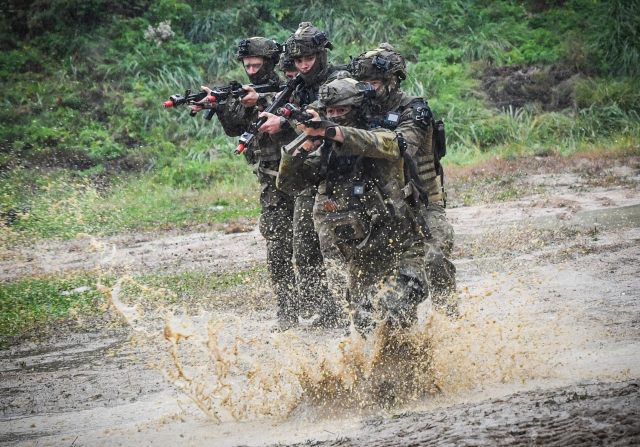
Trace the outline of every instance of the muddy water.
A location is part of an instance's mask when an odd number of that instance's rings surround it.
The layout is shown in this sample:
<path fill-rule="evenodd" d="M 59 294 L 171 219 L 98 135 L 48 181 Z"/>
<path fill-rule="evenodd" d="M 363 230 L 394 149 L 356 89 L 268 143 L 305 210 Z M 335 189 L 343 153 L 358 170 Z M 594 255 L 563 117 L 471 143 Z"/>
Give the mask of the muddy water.
<path fill-rule="evenodd" d="M 424 308 L 408 346 L 423 347 L 425 352 L 414 352 L 379 336 L 363 340 L 342 337 L 340 332 L 319 333 L 303 330 L 289 334 L 270 334 L 273 312 L 252 312 L 240 315 L 206 315 L 188 320 L 161 312 L 133 323 L 148 332 L 127 342 L 124 334 L 86 335 L 62 345 L 16 349 L 0 357 L 2 376 L 0 442 L 19 445 L 85 445 L 176 444 L 248 445 L 305 443 L 310 438 L 325 445 L 410 445 L 416 442 L 438 445 L 553 444 L 559 445 L 596 443 L 601 437 L 632 445 L 639 420 L 636 378 L 640 377 L 640 262 L 640 233 L 635 217 L 622 229 L 603 230 L 593 240 L 581 241 L 585 252 L 566 247 L 511 254 L 507 257 L 458 260 L 459 282 L 462 287 L 463 319 L 452 322 Z M 396 361 L 402 374 L 380 380 L 391 368 L 380 360 L 394 353 L 410 359 L 428 355 L 417 372 Z M 134 304 L 135 290 L 119 296 L 123 303 Z M 417 396 L 410 387 L 417 382 L 425 392 Z"/>

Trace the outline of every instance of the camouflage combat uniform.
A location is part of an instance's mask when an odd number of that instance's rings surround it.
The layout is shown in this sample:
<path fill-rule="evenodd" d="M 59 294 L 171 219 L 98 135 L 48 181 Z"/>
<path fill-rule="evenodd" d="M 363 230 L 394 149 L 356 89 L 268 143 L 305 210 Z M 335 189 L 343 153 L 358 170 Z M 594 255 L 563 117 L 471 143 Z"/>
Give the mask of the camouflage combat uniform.
<path fill-rule="evenodd" d="M 293 223 L 294 254 L 298 277 L 298 284 L 301 296 L 301 307 L 310 311 L 314 308 L 318 309 L 321 315 L 321 326 L 327 320 L 326 324 L 333 325 L 340 311 L 337 303 L 327 286 L 325 265 L 318 238 L 313 223 L 313 210 L 315 186 L 296 193 Z M 287 60 L 293 60 L 298 57 L 316 54 L 316 61 L 308 73 L 299 73 L 304 81 L 296 90 L 292 98 L 292 103 L 297 106 L 309 105 L 317 100 L 318 90 L 333 70 L 332 65 L 327 62 L 327 49 L 334 48 L 322 30 L 304 21 L 286 42 L 284 55 Z M 296 124 L 282 118 L 281 129 L 292 129 Z"/>
<path fill-rule="evenodd" d="M 428 294 L 423 237 L 418 228 L 413 211 L 404 199 L 402 190 L 405 185 L 404 166 L 398 136 L 395 132 L 384 129 L 367 130 L 350 127 L 358 123 L 348 114 L 341 119 L 336 118 L 344 139 L 342 143 L 326 140 L 322 148 L 310 154 L 303 153 L 294 157 L 283 152 L 278 184 L 280 188 L 295 191 L 314 183 L 318 185 L 314 202 L 313 219 L 323 247 L 337 247 L 346 260 L 348 267 L 348 299 L 354 311 L 354 322 L 359 330 L 365 331 L 372 325 L 375 311 L 382 311 L 383 316 L 393 327 L 406 327 L 416 319 L 416 307 Z M 347 78 L 332 81 L 322 86 L 318 105 L 322 112 L 325 108 L 346 105 L 355 110 L 362 105 L 363 95 L 356 89 L 357 81 Z"/>
<path fill-rule="evenodd" d="M 243 152 L 248 163 L 254 165 L 254 172 L 257 176 L 261 189 L 260 197 L 261 213 L 259 223 L 260 232 L 267 242 L 267 260 L 270 278 L 278 301 L 278 319 L 282 325 L 297 324 L 298 306 L 298 298 L 293 263 L 293 229 L 294 197 L 277 189 L 275 184 L 280 162 L 280 147 L 297 135 L 292 129 L 273 135 L 259 133 L 255 144 Z M 239 61 L 246 57 L 256 56 L 264 57 L 263 67 L 254 75 L 250 76 L 250 81 L 254 84 L 263 84 L 273 80 L 281 81 L 279 77 L 274 71 L 274 66 L 279 58 L 281 48 L 274 42 L 264 38 L 255 37 L 242 42 L 237 57 Z M 218 118 L 227 136 L 239 136 L 254 122 L 258 119 L 258 111 L 256 107 L 245 108 L 239 98 L 229 100 L 222 109 L 218 111 Z M 267 96 L 265 102 L 274 99 Z"/>
<path fill-rule="evenodd" d="M 445 214 L 445 194 L 442 178 L 443 174 L 442 167 L 435 157 L 433 142 L 434 121 L 426 101 L 421 98 L 408 96 L 400 88 L 399 84 L 406 76 L 404 58 L 388 44 L 381 44 L 381 48 L 366 52 L 351 61 L 349 69 L 353 76 L 360 81 L 382 80 L 382 84 L 376 92 L 375 106 L 370 121 L 390 128 L 404 137 L 407 145 L 407 150 L 416 162 L 419 180 L 415 180 L 417 186 L 421 187 L 428 197 L 428 203 L 425 207 L 425 201 L 417 200 L 415 204 L 416 212 L 420 214 L 430 233 L 425 240 L 425 254 L 428 266 L 428 273 L 433 302 L 437 306 L 449 305 L 456 289 L 455 267 L 449 259 L 454 244 L 454 231 Z M 392 120 L 387 119 L 389 111 L 398 113 Z M 404 195 L 416 193 L 407 188 Z"/>

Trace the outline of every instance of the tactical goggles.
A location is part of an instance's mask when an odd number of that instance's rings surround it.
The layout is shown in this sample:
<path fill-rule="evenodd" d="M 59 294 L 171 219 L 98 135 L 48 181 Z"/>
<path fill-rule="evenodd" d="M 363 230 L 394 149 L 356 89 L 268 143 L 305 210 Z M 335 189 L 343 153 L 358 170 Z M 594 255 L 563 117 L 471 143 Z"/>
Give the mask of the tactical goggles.
<path fill-rule="evenodd" d="M 368 82 L 358 82 L 355 86 L 355 87 L 358 92 L 363 94 L 364 99 L 371 99 L 375 98 L 376 91 L 374 87 Z"/>
<path fill-rule="evenodd" d="M 317 46 L 319 46 L 323 43 L 327 41 L 328 39 L 326 35 L 323 31 L 317 31 L 312 38 L 313 43 Z"/>

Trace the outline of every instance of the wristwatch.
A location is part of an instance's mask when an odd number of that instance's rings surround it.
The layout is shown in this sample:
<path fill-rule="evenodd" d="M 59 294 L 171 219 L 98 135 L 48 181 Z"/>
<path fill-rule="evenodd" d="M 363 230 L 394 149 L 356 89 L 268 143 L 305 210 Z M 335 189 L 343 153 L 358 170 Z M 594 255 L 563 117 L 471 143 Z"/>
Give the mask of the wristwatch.
<path fill-rule="evenodd" d="M 336 134 L 336 127 L 338 126 L 334 126 L 332 127 L 328 127 L 325 131 L 325 137 L 329 139 L 331 139 L 335 138 Z"/>

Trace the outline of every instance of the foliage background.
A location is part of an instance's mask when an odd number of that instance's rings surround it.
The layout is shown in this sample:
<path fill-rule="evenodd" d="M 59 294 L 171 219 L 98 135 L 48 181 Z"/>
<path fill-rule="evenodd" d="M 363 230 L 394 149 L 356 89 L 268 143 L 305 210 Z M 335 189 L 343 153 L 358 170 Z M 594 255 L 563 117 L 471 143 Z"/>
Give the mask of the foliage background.
<path fill-rule="evenodd" d="M 410 93 L 426 96 L 436 114 L 446 120 L 449 149 L 446 164 L 466 164 L 492 156 L 508 157 L 555 152 L 568 153 L 588 147 L 606 149 L 637 144 L 640 98 L 640 0 L 559 0 L 375 0 L 352 1 L 242 0 L 233 3 L 213 0 L 0 0 L 0 80 L 4 94 L 0 106 L 0 214 L 18 209 L 22 218 L 13 225 L 46 236 L 70 233 L 68 221 L 80 222 L 83 231 L 154 228 L 167 223 L 172 225 L 213 221 L 240 215 L 257 215 L 255 181 L 243 159 L 232 155 L 235 140 L 225 137 L 217 123 L 189 117 L 185 110 L 163 110 L 159 105 L 171 94 L 246 78 L 232 55 L 239 39 L 259 34 L 284 41 L 301 21 L 311 21 L 326 30 L 335 47 L 329 58 L 338 64 L 386 40 L 407 56 L 410 76 L 403 86 Z M 571 82 L 564 86 L 566 108 L 549 111 L 534 99 L 520 107 L 495 107 L 482 85 L 487 73 L 495 67 L 517 65 L 552 67 L 571 73 Z M 81 217 L 64 220 L 46 213 L 55 202 L 76 197 Z M 168 20 L 175 35 L 160 46 L 144 37 L 146 30 Z M 101 204 L 74 190 L 59 186 L 77 183 L 95 185 Z M 540 91 L 557 89 L 542 71 L 535 83 Z M 170 209 L 183 202 L 195 204 L 178 212 Z M 40 215 L 40 223 L 23 217 Z"/>

